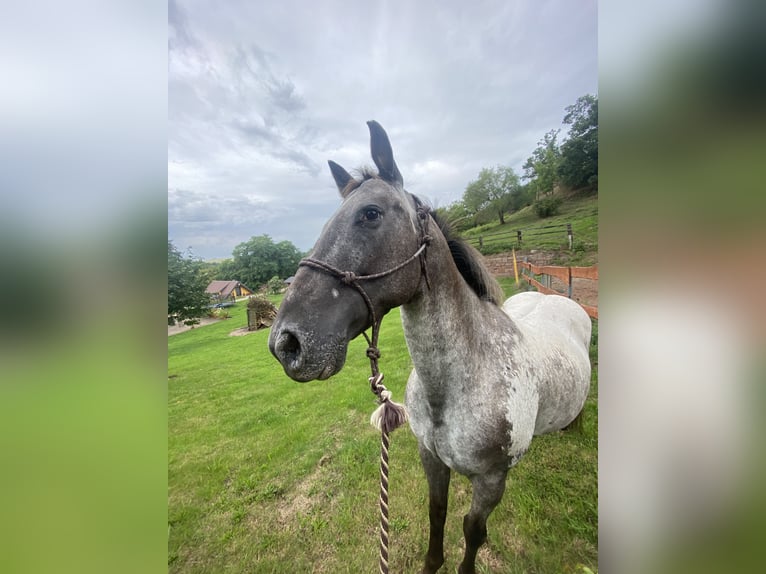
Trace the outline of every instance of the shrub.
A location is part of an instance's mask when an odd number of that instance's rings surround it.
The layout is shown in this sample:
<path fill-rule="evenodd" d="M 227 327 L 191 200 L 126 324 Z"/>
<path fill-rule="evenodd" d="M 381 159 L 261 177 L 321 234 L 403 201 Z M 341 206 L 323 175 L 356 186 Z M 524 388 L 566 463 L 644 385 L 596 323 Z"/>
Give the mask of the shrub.
<path fill-rule="evenodd" d="M 213 314 L 215 318 L 220 319 L 227 319 L 231 317 L 231 316 L 230 312 L 226 309 L 222 308 L 218 308 L 216 309 L 215 309 Z"/>
<path fill-rule="evenodd" d="M 534 209 L 537 215 L 541 218 L 546 218 L 557 214 L 562 201 L 561 197 L 555 196 L 557 197 L 547 197 L 534 203 Z"/>
<path fill-rule="evenodd" d="M 267 289 L 270 294 L 279 294 L 282 290 L 284 286 L 284 282 L 277 276 L 273 276 L 267 283 Z"/>

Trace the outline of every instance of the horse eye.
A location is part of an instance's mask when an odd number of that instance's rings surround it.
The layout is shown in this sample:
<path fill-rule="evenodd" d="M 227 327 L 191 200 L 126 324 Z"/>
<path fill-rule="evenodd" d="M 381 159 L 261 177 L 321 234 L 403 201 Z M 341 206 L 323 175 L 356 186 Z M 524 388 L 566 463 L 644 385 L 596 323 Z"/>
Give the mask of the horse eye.
<path fill-rule="evenodd" d="M 377 220 L 380 216 L 380 212 L 378 209 L 372 208 L 367 208 L 364 213 L 365 220 L 368 221 L 373 221 Z"/>

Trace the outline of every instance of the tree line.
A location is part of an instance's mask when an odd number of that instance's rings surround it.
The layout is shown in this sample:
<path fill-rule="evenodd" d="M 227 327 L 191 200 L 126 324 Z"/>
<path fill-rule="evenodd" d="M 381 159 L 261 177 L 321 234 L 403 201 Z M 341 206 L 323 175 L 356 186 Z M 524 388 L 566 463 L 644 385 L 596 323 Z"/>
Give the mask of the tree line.
<path fill-rule="evenodd" d="M 595 191 L 598 186 L 598 97 L 590 94 L 580 97 L 574 104 L 566 107 L 563 123 L 570 126 L 566 139 L 562 143 L 558 143 L 559 130 L 552 130 L 546 133 L 523 165 L 524 174 L 520 176 L 509 166 L 498 166 L 482 169 L 477 178 L 468 184 L 460 200 L 440 209 L 446 217 L 460 228 L 469 228 L 496 218 L 500 224 L 505 224 L 505 215 L 533 204 L 539 216 L 543 217 L 554 214 L 558 203 L 550 198 L 557 185 L 574 190 Z"/>
<path fill-rule="evenodd" d="M 284 279 L 294 274 L 304 254 L 290 241 L 283 241 L 276 243 L 266 234 L 252 237 L 248 240 L 237 245 L 233 250 L 231 258 L 215 264 L 209 264 L 221 279 L 236 279 L 251 288 L 256 289 L 265 284 L 274 277 Z"/>

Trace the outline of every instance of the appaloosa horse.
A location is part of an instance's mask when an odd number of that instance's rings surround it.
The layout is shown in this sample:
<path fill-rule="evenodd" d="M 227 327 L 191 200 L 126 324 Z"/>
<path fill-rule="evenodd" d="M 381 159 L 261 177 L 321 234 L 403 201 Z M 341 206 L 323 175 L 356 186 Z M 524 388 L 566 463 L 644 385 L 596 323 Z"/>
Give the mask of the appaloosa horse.
<path fill-rule="evenodd" d="M 482 263 L 480 255 L 436 220 L 418 198 L 405 191 L 387 134 L 377 122 L 369 122 L 372 157 L 378 171 L 366 170 L 356 179 L 332 161 L 328 164 L 344 201 L 326 225 L 312 252 L 310 261 L 321 263 L 301 266 L 283 301 L 269 338 L 269 346 L 289 377 L 301 382 L 331 377 L 344 366 L 348 343 L 391 309 L 400 305 L 405 335 L 414 366 L 406 388 L 406 404 L 429 486 L 430 539 L 423 572 L 435 573 L 444 562 L 443 537 L 451 469 L 470 478 L 473 490 L 471 507 L 462 524 L 467 548 L 458 572 L 475 573 L 475 556 L 487 537 L 486 520 L 503 496 L 507 473 L 525 453 L 533 436 L 564 428 L 581 412 L 588 394 L 590 378 L 589 346 L 591 322 L 579 304 L 563 297 L 530 292 L 511 297 L 501 307 L 502 291 Z M 339 272 L 324 272 L 320 265 Z"/>

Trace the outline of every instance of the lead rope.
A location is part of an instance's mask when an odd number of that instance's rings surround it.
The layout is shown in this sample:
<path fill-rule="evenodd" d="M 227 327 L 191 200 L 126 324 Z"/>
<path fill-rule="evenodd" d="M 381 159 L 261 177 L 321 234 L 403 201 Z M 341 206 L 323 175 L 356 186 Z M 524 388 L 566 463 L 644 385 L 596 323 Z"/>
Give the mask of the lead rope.
<path fill-rule="evenodd" d="M 367 339 L 369 346 L 367 353 L 371 363 L 372 375 L 369 379 L 371 391 L 377 396 L 379 405 L 377 409 L 371 414 L 370 423 L 381 432 L 380 471 L 380 489 L 379 498 L 380 520 L 379 562 L 379 574 L 388 574 L 389 544 L 388 480 L 389 466 L 389 434 L 408 420 L 406 408 L 402 405 L 391 400 L 391 393 L 382 383 L 384 376 L 377 368 L 377 359 L 381 356 L 376 344 Z M 377 334 L 381 323 L 377 323 L 377 328 L 373 327 L 373 339 Z"/>
<path fill-rule="evenodd" d="M 389 434 L 408 420 L 408 415 L 404 405 L 391 400 L 391 393 L 382 383 L 384 376 L 379 370 L 378 363 L 381 354 L 377 345 L 382 320 L 377 319 L 372 301 L 359 282 L 363 280 L 377 279 L 391 274 L 403 268 L 417 258 L 420 258 L 421 270 L 429 290 L 430 282 L 427 271 L 426 249 L 432 240 L 428 232 L 428 208 L 421 204 L 417 210 L 421 226 L 421 246 L 410 258 L 393 268 L 377 274 L 358 276 L 352 272 L 342 271 L 324 262 L 309 258 L 304 259 L 298 264 L 326 272 L 339 278 L 341 282 L 356 289 L 363 298 L 372 319 L 372 336 L 368 337 L 367 332 L 362 332 L 368 344 L 366 354 L 370 361 L 371 373 L 369 380 L 371 392 L 376 395 L 378 406 L 371 416 L 369 423 L 381 432 L 380 477 L 380 493 L 379 497 L 380 517 L 379 569 L 380 574 L 389 574 L 388 560 L 389 556 L 388 476 L 389 470 Z"/>

